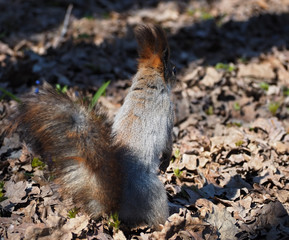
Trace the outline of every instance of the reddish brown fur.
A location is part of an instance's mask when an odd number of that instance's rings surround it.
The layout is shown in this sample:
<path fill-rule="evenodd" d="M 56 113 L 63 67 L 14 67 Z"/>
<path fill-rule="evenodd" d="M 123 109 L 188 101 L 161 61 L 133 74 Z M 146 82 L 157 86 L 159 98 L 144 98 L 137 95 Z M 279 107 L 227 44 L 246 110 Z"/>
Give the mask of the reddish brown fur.
<path fill-rule="evenodd" d="M 14 123 L 14 128 L 18 127 L 28 133 L 29 137 L 25 135 L 25 140 L 31 143 L 35 152 L 43 156 L 45 160 L 49 163 L 51 157 L 53 157 L 52 167 L 57 178 L 56 180 L 61 186 L 60 191 L 62 195 L 73 199 L 74 203 L 79 207 L 90 213 L 90 209 L 85 209 L 89 201 L 95 199 L 106 208 L 102 212 L 113 212 L 118 209 L 121 195 L 122 183 L 122 171 L 115 152 L 119 149 L 112 144 L 110 123 L 108 123 L 105 117 L 98 111 L 89 113 L 85 120 L 85 125 L 74 127 L 75 124 L 73 119 L 75 115 L 82 115 L 78 112 L 81 107 L 75 105 L 68 97 L 62 94 L 58 93 L 49 86 L 45 86 L 39 95 L 29 95 L 23 98 L 20 107 L 20 112 Z M 80 165 L 85 164 L 92 178 L 97 175 L 98 182 L 102 183 L 97 186 L 86 185 L 81 186 L 81 190 L 75 192 L 71 191 L 69 184 L 65 182 L 64 178 L 66 174 L 63 170 L 68 165 Z"/>
<path fill-rule="evenodd" d="M 139 63 L 138 68 L 145 68 L 150 67 L 158 70 L 158 72 L 162 73 L 164 69 L 163 64 L 164 66 L 164 62 L 163 55 L 164 51 L 169 51 L 168 46 L 167 40 L 164 32 L 161 27 L 157 26 L 149 26 L 143 25 L 136 29 L 135 33 L 136 37 L 139 47 Z"/>

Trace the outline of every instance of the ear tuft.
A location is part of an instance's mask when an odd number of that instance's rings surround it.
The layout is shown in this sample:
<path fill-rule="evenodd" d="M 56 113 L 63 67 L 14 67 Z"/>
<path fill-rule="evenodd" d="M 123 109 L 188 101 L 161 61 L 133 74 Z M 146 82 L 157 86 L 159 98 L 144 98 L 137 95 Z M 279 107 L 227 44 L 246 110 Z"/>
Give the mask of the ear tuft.
<path fill-rule="evenodd" d="M 141 25 L 135 30 L 135 34 L 139 47 L 139 67 L 146 67 L 148 66 L 162 70 L 164 62 L 162 61 L 167 61 L 169 57 L 169 49 L 165 33 L 161 27 L 157 25 Z"/>

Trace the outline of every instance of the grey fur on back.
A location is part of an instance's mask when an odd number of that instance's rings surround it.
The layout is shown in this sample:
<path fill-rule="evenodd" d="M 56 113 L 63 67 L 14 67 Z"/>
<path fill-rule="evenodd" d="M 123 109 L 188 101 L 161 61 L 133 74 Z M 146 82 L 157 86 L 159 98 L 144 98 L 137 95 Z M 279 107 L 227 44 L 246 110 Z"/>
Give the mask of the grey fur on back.
<path fill-rule="evenodd" d="M 161 77 L 156 74 L 153 76 L 154 80 L 148 88 L 143 82 L 138 80 L 141 74 L 143 73 L 140 72 L 133 78 L 133 82 L 130 90 L 121 108 L 115 118 L 113 125 L 113 132 L 118 140 L 125 144 L 134 153 L 147 169 L 151 171 L 156 171 L 159 164 L 159 159 L 162 153 L 168 144 L 167 142 L 171 135 L 173 124 L 173 106 L 170 97 L 170 88 L 164 85 Z M 144 79 L 145 83 L 148 80 Z M 143 90 L 139 90 L 141 87 Z"/>
<path fill-rule="evenodd" d="M 168 210 L 166 193 L 163 185 L 157 175 L 160 156 L 166 148 L 170 137 L 173 124 L 173 107 L 170 98 L 170 89 L 163 85 L 161 77 L 154 76 L 155 84 L 150 86 L 143 92 L 137 89 L 143 84 L 137 80 L 139 77 L 140 72 L 134 77 L 131 89 L 127 96 L 123 105 L 115 118 L 113 126 L 113 131 L 117 139 L 120 135 L 120 141 L 132 152 L 124 157 L 123 161 L 126 177 L 124 181 L 124 189 L 122 202 L 120 212 L 120 218 L 128 222 L 146 216 L 146 223 L 150 225 L 153 223 L 163 223 L 168 216 Z"/>
<path fill-rule="evenodd" d="M 119 214 L 120 218 L 129 223 L 138 219 L 143 219 L 147 224 L 156 226 L 159 223 L 164 223 L 168 215 L 168 207 L 165 189 L 157 174 L 161 156 L 166 155 L 170 160 L 172 145 L 172 132 L 174 115 L 173 108 L 173 104 L 170 98 L 171 92 L 171 88 L 175 81 L 174 71 L 172 71 L 172 65 L 169 60 L 169 48 L 163 31 L 157 27 L 152 28 L 145 26 L 141 31 L 141 37 L 137 37 L 140 47 L 140 56 L 138 72 L 133 78 L 131 88 L 114 120 L 112 128 L 113 134 L 117 142 L 129 149 L 127 154 L 123 156 L 123 166 L 125 175 L 123 196 Z M 146 37 L 149 39 L 146 43 Z"/>

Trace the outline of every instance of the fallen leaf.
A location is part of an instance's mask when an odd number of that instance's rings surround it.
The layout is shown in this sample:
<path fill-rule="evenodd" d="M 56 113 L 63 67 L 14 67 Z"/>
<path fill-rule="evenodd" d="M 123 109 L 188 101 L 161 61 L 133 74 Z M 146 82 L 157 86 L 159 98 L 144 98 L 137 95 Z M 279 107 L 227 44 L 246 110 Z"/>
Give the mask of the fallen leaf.
<path fill-rule="evenodd" d="M 236 235 L 240 232 L 236 225 L 236 221 L 231 215 L 224 207 L 220 207 L 217 205 L 213 205 L 213 209 L 211 213 L 208 213 L 208 218 L 207 216 L 206 221 L 216 227 L 221 239 L 237 239 Z"/>
<path fill-rule="evenodd" d="M 219 82 L 222 76 L 222 74 L 218 72 L 215 68 L 211 67 L 208 67 L 206 70 L 206 74 L 202 80 L 199 82 L 207 87 L 212 87 L 217 83 Z"/>
<path fill-rule="evenodd" d="M 275 74 L 272 68 L 271 64 L 267 63 L 251 63 L 247 65 L 241 64 L 240 64 L 238 68 L 238 77 L 249 77 L 259 79 L 261 80 L 266 79 L 272 80 L 275 76 Z"/>

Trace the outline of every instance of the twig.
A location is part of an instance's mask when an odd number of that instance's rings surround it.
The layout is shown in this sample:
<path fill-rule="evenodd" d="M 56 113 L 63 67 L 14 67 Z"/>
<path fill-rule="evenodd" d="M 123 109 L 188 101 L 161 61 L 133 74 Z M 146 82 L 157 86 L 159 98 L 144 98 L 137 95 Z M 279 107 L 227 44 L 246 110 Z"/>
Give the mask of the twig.
<path fill-rule="evenodd" d="M 66 12 L 64 20 L 62 29 L 59 36 L 57 36 L 53 44 L 53 47 L 56 48 L 57 48 L 59 44 L 62 40 L 64 36 L 67 32 L 69 23 L 69 21 L 73 7 L 72 3 L 71 5 L 70 3 L 69 5 Z"/>

